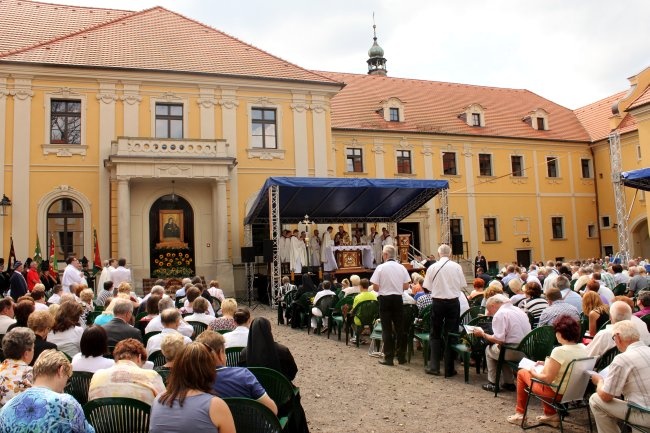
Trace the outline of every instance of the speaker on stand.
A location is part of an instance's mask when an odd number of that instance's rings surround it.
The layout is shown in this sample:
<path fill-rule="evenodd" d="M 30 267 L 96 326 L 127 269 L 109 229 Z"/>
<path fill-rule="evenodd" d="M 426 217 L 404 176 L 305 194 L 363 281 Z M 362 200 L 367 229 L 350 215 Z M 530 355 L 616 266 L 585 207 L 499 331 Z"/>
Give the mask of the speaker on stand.
<path fill-rule="evenodd" d="M 452 234 L 451 239 L 451 241 L 452 255 L 457 256 L 463 256 L 464 253 L 463 248 L 463 238 L 462 234 Z"/>

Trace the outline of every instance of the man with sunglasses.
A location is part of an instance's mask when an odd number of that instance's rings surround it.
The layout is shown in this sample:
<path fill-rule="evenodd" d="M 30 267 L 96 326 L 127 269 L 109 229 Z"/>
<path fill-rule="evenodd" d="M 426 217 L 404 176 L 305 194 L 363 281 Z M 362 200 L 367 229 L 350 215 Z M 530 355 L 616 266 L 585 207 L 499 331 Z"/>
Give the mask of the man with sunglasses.
<path fill-rule="evenodd" d="M 635 325 L 630 320 L 624 320 L 613 325 L 612 332 L 612 338 L 621 354 L 617 355 L 608 368 L 608 374 L 604 377 L 598 374 L 592 376 L 592 381 L 596 386 L 596 392 L 590 397 L 590 406 L 593 413 L 599 433 L 619 432 L 618 422 L 626 418 L 628 410 L 628 403 L 634 403 L 646 408 L 650 408 L 650 347 L 639 341 L 640 335 Z M 650 414 L 632 410 L 628 420 L 633 424 L 650 428 Z M 625 400 L 621 399 L 621 394 Z"/>

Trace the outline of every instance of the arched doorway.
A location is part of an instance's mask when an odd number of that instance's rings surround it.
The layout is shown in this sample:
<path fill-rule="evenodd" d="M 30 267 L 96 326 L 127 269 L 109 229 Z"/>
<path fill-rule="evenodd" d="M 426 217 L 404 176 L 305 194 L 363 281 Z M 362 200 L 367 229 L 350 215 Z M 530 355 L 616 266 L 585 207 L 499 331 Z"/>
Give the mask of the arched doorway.
<path fill-rule="evenodd" d="M 634 225 L 631 231 L 632 255 L 636 257 L 650 258 L 650 237 L 647 218 L 643 218 Z"/>
<path fill-rule="evenodd" d="M 150 260 L 151 278 L 189 277 L 195 274 L 194 216 L 192 207 L 186 199 L 175 194 L 169 194 L 161 197 L 152 204 L 149 214 L 149 228 Z"/>

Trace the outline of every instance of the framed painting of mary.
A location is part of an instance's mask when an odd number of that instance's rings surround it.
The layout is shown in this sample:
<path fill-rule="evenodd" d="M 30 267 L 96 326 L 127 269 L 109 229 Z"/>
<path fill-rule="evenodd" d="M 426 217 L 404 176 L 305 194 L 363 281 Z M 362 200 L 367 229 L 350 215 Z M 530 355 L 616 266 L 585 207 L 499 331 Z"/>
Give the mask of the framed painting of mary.
<path fill-rule="evenodd" d="M 184 218 L 183 210 L 159 210 L 159 234 L 160 244 L 167 246 L 177 246 L 184 245 L 184 223 L 183 216 Z"/>

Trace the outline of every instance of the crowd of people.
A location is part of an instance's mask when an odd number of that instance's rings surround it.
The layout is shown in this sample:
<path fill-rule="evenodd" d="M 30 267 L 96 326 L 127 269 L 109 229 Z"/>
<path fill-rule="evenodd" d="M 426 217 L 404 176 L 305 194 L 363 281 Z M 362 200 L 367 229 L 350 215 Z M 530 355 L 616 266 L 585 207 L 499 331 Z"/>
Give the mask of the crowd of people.
<path fill-rule="evenodd" d="M 94 427 L 86 420 L 81 404 L 63 391 L 73 372 L 92 373 L 88 391 L 88 401 L 109 397 L 124 397 L 136 399 L 151 406 L 150 432 L 180 432 L 187 429 L 187 420 L 192 418 L 195 431 L 235 432 L 235 427 L 231 411 L 222 398 L 243 397 L 257 401 L 279 416 L 292 412 L 288 432 L 308 432 L 306 420 L 297 395 L 290 407 L 275 403 L 248 367 L 265 367 L 273 369 L 290 381 L 296 377 L 298 369 L 288 348 L 274 341 L 269 320 L 262 317 L 254 318 L 248 308 L 238 305 L 235 299 L 225 297 L 216 279 L 205 289 L 200 277 L 185 278 L 181 284 L 165 286 L 165 281 L 159 280 L 143 298 L 137 296 L 132 289 L 129 275 L 109 271 L 97 295 L 87 286 L 80 272 L 78 282 L 65 277 L 47 291 L 39 281 L 15 299 L 14 285 L 7 287 L 7 295 L 0 300 L 0 335 L 2 339 L 2 362 L 0 366 L 0 431 L 94 432 Z M 226 348 L 241 348 L 239 366 L 226 366 Z M 165 360 L 155 367 L 153 360 L 160 352 Z M 202 323 L 207 330 L 196 332 L 192 323 Z M 67 264 L 78 271 L 76 258 Z M 126 263 L 121 259 L 115 265 L 117 270 Z M 21 271 L 21 266 L 14 266 L 14 274 Z"/>

